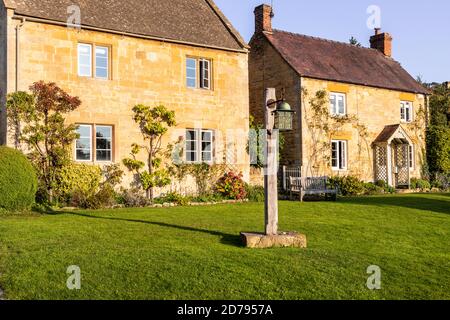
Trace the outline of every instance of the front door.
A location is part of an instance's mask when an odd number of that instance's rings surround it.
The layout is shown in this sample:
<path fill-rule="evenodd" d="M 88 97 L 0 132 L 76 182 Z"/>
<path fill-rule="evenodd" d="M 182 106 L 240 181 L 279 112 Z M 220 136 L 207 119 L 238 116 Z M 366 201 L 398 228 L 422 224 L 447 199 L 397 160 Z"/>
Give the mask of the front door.
<path fill-rule="evenodd" d="M 409 155 L 409 144 L 396 144 L 392 143 L 392 164 L 393 166 L 392 170 L 394 186 L 397 188 L 409 188 L 410 184 L 410 180 L 409 163 L 408 159 Z"/>

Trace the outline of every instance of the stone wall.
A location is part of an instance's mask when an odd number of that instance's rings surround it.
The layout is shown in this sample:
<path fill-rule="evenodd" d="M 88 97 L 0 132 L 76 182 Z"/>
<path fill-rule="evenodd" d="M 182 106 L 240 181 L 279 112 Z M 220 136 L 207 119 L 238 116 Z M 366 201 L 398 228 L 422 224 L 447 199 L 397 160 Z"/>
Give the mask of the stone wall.
<path fill-rule="evenodd" d="M 308 90 L 310 96 L 314 95 L 317 91 L 322 90 L 329 92 L 341 92 L 346 94 L 348 115 L 355 115 L 361 125 L 366 126 L 368 133 L 368 138 L 363 138 L 352 124 L 344 124 L 330 138 L 334 140 L 348 140 L 348 170 L 332 172 L 329 168 L 321 167 L 318 174 L 331 175 L 355 175 L 364 180 L 374 181 L 374 164 L 372 144 L 387 125 L 395 125 L 400 123 L 400 102 L 405 100 L 413 102 L 414 114 L 421 108 L 425 108 L 425 99 L 423 95 L 419 95 L 356 85 L 350 85 L 306 78 L 302 78 L 302 86 Z M 425 122 L 423 122 L 418 130 L 414 129 L 412 124 L 401 123 L 414 143 L 414 168 L 411 172 L 411 177 L 420 177 L 424 157 L 425 139 Z M 304 153 L 302 161 L 304 169 L 308 167 L 311 156 L 311 148 L 313 141 L 304 117 L 303 122 L 303 137 Z M 305 112 L 309 112 L 307 103 L 302 107 Z M 311 174 L 307 171 L 302 174 Z"/>
<path fill-rule="evenodd" d="M 282 158 L 282 162 L 286 164 L 299 165 L 301 158 L 301 146 L 298 142 L 301 138 L 300 122 L 301 117 L 300 100 L 300 79 L 298 75 L 270 44 L 261 37 L 254 37 L 250 43 L 251 51 L 249 61 L 250 97 L 250 106 L 251 114 L 259 124 L 265 124 L 265 88 L 276 88 L 278 100 L 280 99 L 284 88 L 285 93 L 284 97 L 296 113 L 294 122 L 295 132 L 284 134 L 285 143 Z"/>
<path fill-rule="evenodd" d="M 295 132 L 284 134 L 286 142 L 281 157 L 281 164 L 289 166 L 303 166 L 303 175 L 355 175 L 365 180 L 374 181 L 374 171 L 372 143 L 387 125 L 400 124 L 400 101 L 404 100 L 413 102 L 414 114 L 421 108 L 426 108 L 424 96 L 390 90 L 305 78 L 299 76 L 264 37 L 260 34 L 255 36 L 250 43 L 252 49 L 249 58 L 250 98 L 250 111 L 258 123 L 264 124 L 264 88 L 276 88 L 280 99 L 282 90 L 285 89 L 285 98 L 296 112 L 294 124 Z M 306 119 L 310 111 L 308 108 L 309 100 L 320 90 L 345 93 L 347 98 L 347 113 L 359 119 L 359 123 L 368 129 L 368 137 L 363 139 L 356 128 L 349 124 L 344 124 L 333 136 L 325 138 L 328 143 L 333 139 L 348 141 L 348 170 L 336 172 L 331 171 L 328 161 L 311 170 L 311 151 L 313 143 L 312 135 L 307 126 Z M 413 125 L 403 124 L 415 144 L 414 167 L 411 171 L 411 177 L 420 177 L 424 156 L 425 140 L 425 121 L 418 130 L 414 130 Z M 302 92 L 302 87 L 310 94 L 306 98 Z M 331 149 L 325 156 L 330 157 Z"/>
<path fill-rule="evenodd" d="M 190 128 L 211 129 L 215 131 L 215 159 L 219 161 L 225 158 L 236 162 L 231 165 L 234 170 L 243 172 L 246 180 L 249 180 L 249 158 L 241 140 L 248 138 L 249 116 L 248 75 L 248 54 L 242 53 L 203 48 L 129 37 L 99 32 L 76 30 L 54 25 L 26 22 L 21 29 L 20 50 L 19 90 L 27 90 L 33 82 L 41 80 L 55 82 L 71 95 L 79 96 L 82 101 L 82 106 L 68 116 L 67 123 L 112 125 L 114 129 L 114 162 L 121 163 L 122 159 L 129 156 L 132 142 L 143 143 L 138 126 L 132 121 L 132 107 L 140 103 L 154 106 L 161 104 L 176 112 L 177 128 L 169 131 L 162 144 L 172 143 L 185 136 L 185 129 Z M 106 45 L 111 47 L 111 80 L 104 80 L 78 77 L 77 72 L 77 46 L 79 42 Z M 213 90 L 192 89 L 186 88 L 186 68 L 185 61 L 187 56 L 211 59 L 213 67 Z M 8 59 L 8 92 L 14 91 L 15 73 L 11 72 L 15 64 L 14 59 Z M 17 24 L 18 20 L 8 19 L 10 30 Z M 13 45 L 15 34 L 10 31 L 8 41 Z M 230 139 L 237 132 L 240 139 Z M 128 175 L 127 183 L 131 181 L 132 176 Z"/>

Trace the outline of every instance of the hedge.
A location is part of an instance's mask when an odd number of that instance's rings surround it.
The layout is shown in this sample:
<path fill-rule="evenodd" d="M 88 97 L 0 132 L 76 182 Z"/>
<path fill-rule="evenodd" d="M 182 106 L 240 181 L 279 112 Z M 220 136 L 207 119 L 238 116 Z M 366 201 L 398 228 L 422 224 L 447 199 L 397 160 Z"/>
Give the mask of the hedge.
<path fill-rule="evenodd" d="M 20 152 L 7 147 L 0 147 L 0 209 L 5 209 L 9 211 L 18 211 L 30 209 L 35 202 L 35 198 L 38 186 L 38 182 L 35 170 L 34 169 L 26 157 Z"/>

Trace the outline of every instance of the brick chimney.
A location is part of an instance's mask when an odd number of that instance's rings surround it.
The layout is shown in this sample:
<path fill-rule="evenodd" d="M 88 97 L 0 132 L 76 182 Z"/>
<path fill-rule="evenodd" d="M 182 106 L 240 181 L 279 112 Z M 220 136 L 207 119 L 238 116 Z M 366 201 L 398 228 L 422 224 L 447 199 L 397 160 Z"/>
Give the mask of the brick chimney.
<path fill-rule="evenodd" d="M 254 12 L 255 16 L 255 34 L 260 34 L 258 33 L 266 32 L 271 33 L 272 31 L 272 19 L 274 15 L 273 12 L 272 7 L 268 5 L 264 4 L 255 8 Z"/>
<path fill-rule="evenodd" d="M 392 57 L 392 42 L 393 38 L 392 37 L 389 33 L 381 33 L 381 29 L 377 28 L 375 30 L 375 35 L 370 38 L 370 42 L 371 46 L 372 49 L 376 49 L 380 51 L 385 55 L 389 57 Z"/>

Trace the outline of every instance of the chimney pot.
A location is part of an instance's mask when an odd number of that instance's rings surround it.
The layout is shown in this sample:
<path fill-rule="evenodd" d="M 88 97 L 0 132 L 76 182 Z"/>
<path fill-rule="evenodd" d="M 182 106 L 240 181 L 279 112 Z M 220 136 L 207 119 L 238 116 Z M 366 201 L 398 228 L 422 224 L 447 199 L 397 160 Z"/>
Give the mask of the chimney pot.
<path fill-rule="evenodd" d="M 392 40 L 393 40 L 392 36 L 388 33 L 380 33 L 381 28 L 376 28 L 375 31 L 375 35 L 370 38 L 370 42 L 371 46 L 372 49 L 376 49 L 380 51 L 385 55 L 389 57 L 392 57 Z"/>
<path fill-rule="evenodd" d="M 255 34 L 260 34 L 258 33 L 266 32 L 271 33 L 272 31 L 272 19 L 274 16 L 273 10 L 271 6 L 264 4 L 255 8 L 254 12 L 255 16 Z"/>

